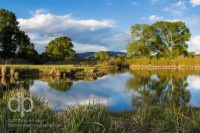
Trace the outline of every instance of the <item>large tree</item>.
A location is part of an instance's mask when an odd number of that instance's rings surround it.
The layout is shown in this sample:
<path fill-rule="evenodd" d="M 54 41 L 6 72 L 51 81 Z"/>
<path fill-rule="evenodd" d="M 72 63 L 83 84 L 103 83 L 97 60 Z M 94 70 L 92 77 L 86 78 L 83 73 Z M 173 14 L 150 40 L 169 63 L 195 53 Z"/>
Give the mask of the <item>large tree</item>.
<path fill-rule="evenodd" d="M 34 49 L 34 45 L 30 42 L 30 38 L 24 32 L 19 29 L 15 14 L 9 11 L 2 9 L 0 9 L 0 51 L 3 57 L 6 58 L 13 57 L 17 54 L 20 58 L 29 59 L 30 59 L 36 55 L 37 53 L 38 52 Z"/>
<path fill-rule="evenodd" d="M 171 57 L 171 58 L 182 54 L 186 55 L 188 54 L 186 41 L 189 41 L 191 35 L 189 30 L 183 22 L 175 22 L 161 21 L 151 25 L 142 24 L 140 25 L 136 25 L 132 26 L 131 31 L 132 41 L 133 42 L 126 46 L 129 57 L 130 56 L 148 56 L 152 55 L 165 56 Z"/>
<path fill-rule="evenodd" d="M 49 42 L 48 46 L 46 48 L 45 52 L 47 55 L 48 56 L 53 59 L 58 60 L 60 60 L 72 58 L 75 56 L 75 51 L 71 48 L 73 48 L 73 44 L 71 39 L 70 38 L 65 36 L 61 36 L 61 37 L 56 38 Z"/>
<path fill-rule="evenodd" d="M 156 28 L 157 34 L 161 40 L 163 45 L 169 50 L 171 58 L 177 56 L 181 54 L 186 54 L 187 52 L 187 46 L 186 42 L 190 40 L 191 34 L 189 29 L 184 22 L 173 22 L 165 21 L 162 21 L 155 23 L 153 26 Z"/>
<path fill-rule="evenodd" d="M 5 57 L 5 58 L 13 56 L 17 48 L 17 43 L 16 34 L 19 30 L 18 26 L 18 22 L 17 22 L 15 14 L 9 11 L 2 9 L 0 9 L 0 49 L 3 57 Z"/>

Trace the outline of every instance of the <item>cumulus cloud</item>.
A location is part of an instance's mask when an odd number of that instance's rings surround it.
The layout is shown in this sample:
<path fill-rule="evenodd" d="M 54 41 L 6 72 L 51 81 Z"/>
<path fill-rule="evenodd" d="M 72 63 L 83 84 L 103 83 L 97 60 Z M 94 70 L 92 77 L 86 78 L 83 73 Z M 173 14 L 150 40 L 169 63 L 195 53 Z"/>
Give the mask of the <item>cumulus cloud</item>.
<path fill-rule="evenodd" d="M 101 29 L 108 28 L 112 28 L 113 26 L 113 22 L 109 20 L 99 20 L 101 21 L 91 19 L 87 20 L 79 20 L 74 18 L 70 15 L 69 14 L 61 16 L 57 16 L 46 12 L 40 11 L 42 10 L 37 10 L 35 14 L 33 14 L 33 17 L 29 19 L 18 19 L 19 22 L 21 27 L 25 30 L 28 31 L 37 31 L 42 29 L 40 28 L 43 28 L 42 33 L 44 33 L 48 35 L 51 35 L 58 31 L 65 32 L 65 30 L 69 30 L 71 28 L 76 28 L 76 31 L 85 31 L 83 30 L 91 31 L 95 31 Z"/>
<path fill-rule="evenodd" d="M 36 48 L 41 52 L 45 49 L 44 48 L 50 40 L 58 36 L 65 35 L 69 37 L 74 41 L 76 46 L 75 45 L 76 50 L 81 51 L 86 50 L 84 51 L 89 51 L 93 49 L 97 49 L 101 50 L 112 49 L 116 50 L 123 49 L 123 47 L 124 39 L 123 39 L 119 41 L 115 36 L 121 36 L 125 35 L 122 33 L 118 33 L 114 32 L 115 22 L 112 20 L 105 19 L 101 20 L 89 19 L 78 19 L 69 14 L 61 15 L 55 15 L 50 13 L 45 10 L 38 10 L 34 11 L 36 12 L 31 12 L 32 16 L 29 18 L 22 18 L 18 19 L 20 28 L 26 32 L 30 36 L 32 41 L 36 44 Z M 118 49 L 113 49 L 115 48 L 120 48 Z M 77 47 L 80 46 L 82 47 Z"/>
<path fill-rule="evenodd" d="M 189 76 L 188 79 L 189 84 L 189 88 L 193 89 L 200 90 L 200 77 L 196 76 Z"/>
<path fill-rule="evenodd" d="M 150 17 L 149 15 L 149 20 L 156 21 L 164 19 L 163 18 L 163 16 L 151 15 Z"/>
<path fill-rule="evenodd" d="M 190 0 L 190 2 L 192 5 L 193 6 L 199 6 L 200 4 L 200 0 Z"/>
<path fill-rule="evenodd" d="M 193 51 L 199 54 L 200 52 L 200 35 L 196 35 L 196 36 L 191 37 L 191 39 L 188 44 L 189 44 L 189 50 L 192 51 Z"/>

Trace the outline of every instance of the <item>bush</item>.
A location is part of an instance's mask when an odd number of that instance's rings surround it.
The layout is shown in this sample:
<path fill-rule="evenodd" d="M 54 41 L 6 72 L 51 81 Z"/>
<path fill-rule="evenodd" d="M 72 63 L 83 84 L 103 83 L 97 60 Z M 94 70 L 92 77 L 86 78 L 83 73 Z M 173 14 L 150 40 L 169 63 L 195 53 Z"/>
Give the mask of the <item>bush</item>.
<path fill-rule="evenodd" d="M 1 72 L 2 76 L 6 76 L 7 70 L 7 66 L 3 66 L 1 69 Z"/>
<path fill-rule="evenodd" d="M 100 61 L 97 63 L 101 66 L 115 66 L 120 68 L 124 68 L 129 66 L 128 65 L 125 59 L 120 57 L 111 57 L 111 58 L 101 61 Z"/>
<path fill-rule="evenodd" d="M 10 70 L 10 76 L 14 77 L 13 76 L 15 75 L 15 71 L 12 67 Z"/>
<path fill-rule="evenodd" d="M 17 79 L 19 79 L 19 73 L 17 72 L 14 73 L 14 78 Z"/>

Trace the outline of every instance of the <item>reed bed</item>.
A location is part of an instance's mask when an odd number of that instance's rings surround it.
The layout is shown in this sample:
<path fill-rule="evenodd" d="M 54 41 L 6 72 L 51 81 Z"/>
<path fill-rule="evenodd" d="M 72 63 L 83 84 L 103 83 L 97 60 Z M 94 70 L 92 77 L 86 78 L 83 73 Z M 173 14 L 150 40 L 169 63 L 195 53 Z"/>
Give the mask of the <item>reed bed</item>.
<path fill-rule="evenodd" d="M 146 69 L 144 68 L 149 69 L 149 68 L 152 69 L 200 69 L 200 57 L 198 56 L 194 57 L 178 57 L 173 59 L 167 58 L 158 58 L 160 59 L 154 58 L 156 57 L 150 59 L 148 58 L 143 57 L 143 58 L 128 59 L 126 60 L 129 65 L 130 65 L 130 69 L 135 69 L 139 68 Z"/>
<path fill-rule="evenodd" d="M 0 65 L 0 69 L 3 70 L 6 68 L 9 70 L 14 70 L 19 73 L 18 75 L 28 76 L 39 75 L 46 75 L 59 76 L 64 74 L 64 75 L 68 74 L 69 75 L 73 75 L 78 74 L 76 75 L 85 74 L 91 75 L 97 72 L 97 67 L 93 66 L 87 66 L 69 65 Z M 1 75 L 5 75 L 6 73 L 4 70 L 2 73 L 1 71 Z M 11 75 L 9 74 L 11 73 L 7 72 L 7 75 Z"/>

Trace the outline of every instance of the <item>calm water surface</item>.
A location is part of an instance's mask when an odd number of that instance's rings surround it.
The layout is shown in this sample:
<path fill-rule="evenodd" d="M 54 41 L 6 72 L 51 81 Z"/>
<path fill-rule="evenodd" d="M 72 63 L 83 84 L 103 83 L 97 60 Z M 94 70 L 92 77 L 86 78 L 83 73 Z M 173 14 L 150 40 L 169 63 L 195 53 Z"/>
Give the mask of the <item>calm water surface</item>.
<path fill-rule="evenodd" d="M 193 72 L 184 72 L 155 71 L 136 71 L 134 72 L 128 72 L 112 75 L 107 75 L 103 77 L 97 78 L 96 80 L 90 81 L 79 80 L 77 81 L 71 81 L 63 79 L 55 80 L 51 79 L 46 81 L 41 79 L 27 80 L 20 81 L 23 85 L 27 86 L 31 93 L 33 93 L 45 99 L 54 110 L 62 110 L 69 106 L 90 104 L 95 103 L 100 103 L 104 105 L 111 111 L 118 111 L 116 112 L 134 110 L 141 106 L 145 106 L 166 103 L 171 103 L 190 106 L 195 107 L 200 107 L 200 77 L 197 73 Z M 12 84 L 9 86 L 12 87 Z"/>

